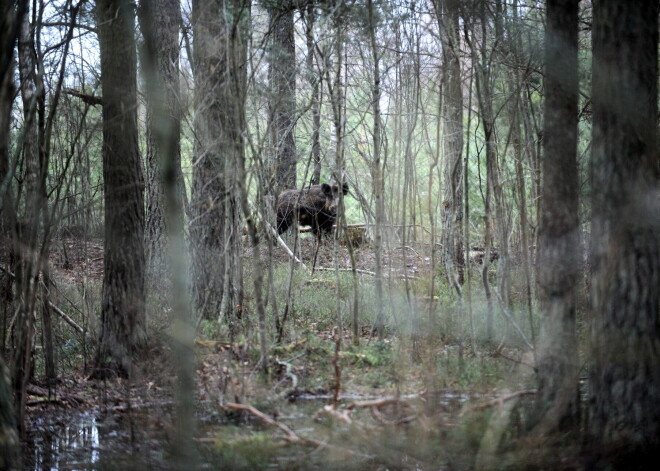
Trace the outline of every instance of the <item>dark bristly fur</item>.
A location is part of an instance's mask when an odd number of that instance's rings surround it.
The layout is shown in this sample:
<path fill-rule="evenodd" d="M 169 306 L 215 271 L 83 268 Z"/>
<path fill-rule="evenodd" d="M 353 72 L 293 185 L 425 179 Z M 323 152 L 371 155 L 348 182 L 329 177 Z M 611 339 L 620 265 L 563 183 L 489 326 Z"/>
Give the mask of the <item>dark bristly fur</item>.
<path fill-rule="evenodd" d="M 313 233 L 319 237 L 324 233 L 329 235 L 336 220 L 336 207 L 340 190 L 339 186 L 324 183 L 299 190 L 290 189 L 284 191 L 279 195 L 277 205 L 277 230 L 280 235 L 292 226 L 297 216 L 299 226 L 310 226 Z M 340 189 L 345 196 L 350 189 L 345 182 Z"/>

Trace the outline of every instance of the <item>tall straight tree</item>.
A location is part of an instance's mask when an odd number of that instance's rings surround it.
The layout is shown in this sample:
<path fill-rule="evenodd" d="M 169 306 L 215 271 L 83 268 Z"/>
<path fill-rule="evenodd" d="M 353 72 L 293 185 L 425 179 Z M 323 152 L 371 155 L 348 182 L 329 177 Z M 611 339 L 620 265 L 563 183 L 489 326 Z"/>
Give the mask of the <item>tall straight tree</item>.
<path fill-rule="evenodd" d="M 440 28 L 440 36 L 442 43 L 442 69 L 443 73 L 442 88 L 442 118 L 444 161 L 444 177 L 442 231 L 441 239 L 444 252 L 444 261 L 448 279 L 461 298 L 462 291 L 464 260 L 462 240 L 463 193 L 462 189 L 463 170 L 462 159 L 463 137 L 463 100 L 459 54 L 460 39 L 459 34 L 459 0 L 434 0 L 434 5 Z"/>
<path fill-rule="evenodd" d="M 295 141 L 295 100 L 296 70 L 294 28 L 294 12 L 298 3 L 290 0 L 274 0 L 269 3 L 271 45 L 269 62 L 270 98 L 270 129 L 272 145 L 274 152 L 271 159 L 271 178 L 274 177 L 274 194 L 278 194 L 282 190 L 288 188 L 295 188 L 297 160 Z"/>
<path fill-rule="evenodd" d="M 381 112 L 381 83 L 380 56 L 378 48 L 377 35 L 378 23 L 376 15 L 376 7 L 372 0 L 367 0 L 368 33 L 373 64 L 373 82 L 371 86 L 371 104 L 373 116 L 373 128 L 372 132 L 373 144 L 373 160 L 371 166 L 376 215 L 374 233 L 376 309 L 376 320 L 374 328 L 379 338 L 383 338 L 385 334 L 384 304 L 383 289 L 383 269 L 382 265 L 383 247 L 383 231 L 382 226 L 384 222 L 384 189 L 382 147 L 382 140 L 383 126 Z"/>
<path fill-rule="evenodd" d="M 538 349 L 538 368 L 539 390 L 538 401 L 539 425 L 549 432 L 577 425 L 578 413 L 578 362 L 576 328 L 576 289 L 579 283 L 580 242 L 579 238 L 577 142 L 578 92 L 577 54 L 578 28 L 578 0 L 548 0 L 545 48 L 545 70 L 544 81 L 545 97 L 543 157 L 542 164 L 543 180 L 539 243 L 541 326 Z"/>
<path fill-rule="evenodd" d="M 104 274 L 101 313 L 101 331 L 95 376 L 111 374 L 130 375 L 134 356 L 144 344 L 147 336 L 145 311 L 144 282 L 145 253 L 144 248 L 144 184 L 138 146 L 136 62 L 137 58 L 134 33 L 135 13 L 133 2 L 129 0 L 98 0 L 96 4 L 96 16 L 101 57 L 101 79 L 103 90 L 103 167 L 105 214 Z"/>
<path fill-rule="evenodd" d="M 147 73 L 146 80 L 158 81 L 158 87 L 147 84 L 147 101 L 146 132 L 147 136 L 146 157 L 146 185 L 147 207 L 145 225 L 145 243 L 148 280 L 159 281 L 165 276 L 172 275 L 165 272 L 164 267 L 167 257 L 167 240 L 166 215 L 168 211 L 163 181 L 162 158 L 163 150 L 161 141 L 156 136 L 166 128 L 170 142 L 174 168 L 176 172 L 176 184 L 181 196 L 174 201 L 178 205 L 182 205 L 184 192 L 180 160 L 180 144 L 181 116 L 179 100 L 179 34 L 181 25 L 180 2 L 176 0 L 148 0 L 141 2 L 140 13 L 140 27 L 145 40 L 144 62 Z M 171 213 L 183 218 L 183 209 L 175 207 Z"/>
<path fill-rule="evenodd" d="M 592 280 L 591 353 L 593 362 L 590 374 L 589 446 L 600 466 L 615 469 L 638 468 L 650 458 L 657 458 L 660 448 L 660 221 L 658 201 L 660 162 L 658 151 L 658 23 L 659 5 L 657 0 L 640 0 L 633 2 L 610 0 L 595 0 L 593 4 L 593 78 L 592 82 L 593 126 L 591 166 L 592 212 L 591 270 Z"/>
<path fill-rule="evenodd" d="M 194 351 L 194 322 L 190 303 L 188 258 L 185 247 L 182 180 L 180 157 L 180 131 L 181 125 L 179 96 L 178 63 L 179 58 L 178 35 L 181 21 L 179 0 L 143 0 L 141 4 L 140 21 L 145 42 L 144 55 L 145 86 L 148 99 L 148 145 L 151 149 L 147 164 L 150 174 L 148 178 L 149 198 L 148 207 L 152 210 L 152 240 L 147 233 L 146 242 L 148 246 L 151 241 L 151 260 L 148 264 L 152 276 L 160 272 L 168 277 L 169 301 L 173 307 L 172 321 L 174 360 L 177 370 L 177 417 L 176 438 L 173 442 L 174 465 L 176 469 L 195 469 L 195 449 L 192 443 L 194 435 L 195 360 Z M 149 213 L 148 209 L 147 224 L 149 228 Z"/>
<path fill-rule="evenodd" d="M 242 164 L 244 150 L 243 135 L 245 127 L 246 41 L 247 24 L 251 7 L 247 0 L 194 0 L 193 5 L 195 95 L 195 156 L 193 168 L 192 201 L 190 230 L 193 256 L 193 301 L 197 316 L 227 318 L 230 323 L 234 320 L 229 317 L 235 305 L 240 304 L 241 282 L 239 247 L 240 241 L 238 188 L 236 178 L 236 166 Z"/>

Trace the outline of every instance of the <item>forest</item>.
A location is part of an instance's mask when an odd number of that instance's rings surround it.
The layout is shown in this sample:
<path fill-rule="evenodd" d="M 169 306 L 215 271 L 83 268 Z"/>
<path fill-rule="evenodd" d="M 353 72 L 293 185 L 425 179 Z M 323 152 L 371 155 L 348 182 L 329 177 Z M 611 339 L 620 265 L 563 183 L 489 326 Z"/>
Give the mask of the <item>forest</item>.
<path fill-rule="evenodd" d="M 659 2 L 647 0 L 1 0 L 0 17 L 0 469 L 462 470 L 642 470 L 660 458 L 660 153 L 658 149 Z"/>

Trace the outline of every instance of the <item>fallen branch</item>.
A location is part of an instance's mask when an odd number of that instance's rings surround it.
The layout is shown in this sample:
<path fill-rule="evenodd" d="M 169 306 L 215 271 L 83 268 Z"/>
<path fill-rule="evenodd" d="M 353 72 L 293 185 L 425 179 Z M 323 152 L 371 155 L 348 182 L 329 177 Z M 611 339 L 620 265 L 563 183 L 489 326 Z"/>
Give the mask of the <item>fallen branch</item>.
<path fill-rule="evenodd" d="M 79 325 L 70 317 L 59 308 L 55 305 L 52 302 L 48 301 L 49 306 L 53 309 L 56 314 L 60 316 L 63 320 L 81 334 L 84 334 L 84 329 Z"/>
<path fill-rule="evenodd" d="M 84 329 L 80 326 L 70 317 L 65 313 L 58 307 L 49 300 L 48 303 L 49 307 L 51 308 L 67 323 L 81 334 L 84 334 Z M 10 277 L 15 278 L 15 274 L 5 267 L 0 264 L 0 269 L 9 275 Z M 45 289 L 45 284 L 41 280 L 41 284 Z"/>
<path fill-rule="evenodd" d="M 228 403 L 224 406 L 229 409 L 240 410 L 245 411 L 258 418 L 268 425 L 275 427 L 281 430 L 285 433 L 284 440 L 291 443 L 300 444 L 305 444 L 315 446 L 319 448 L 328 448 L 352 455 L 370 459 L 374 457 L 367 455 L 345 448 L 339 447 L 320 441 L 300 436 L 297 434 L 287 426 L 273 419 L 266 414 L 249 405 L 234 403 Z M 208 440 L 204 440 L 206 443 Z"/>
<path fill-rule="evenodd" d="M 506 402 L 510 400 L 515 399 L 522 396 L 529 395 L 533 395 L 537 394 L 537 390 L 521 390 L 508 395 L 499 397 L 487 402 L 487 403 L 472 407 L 461 412 L 460 416 L 465 413 L 477 411 L 486 409 L 491 407 L 498 406 L 502 406 Z"/>
<path fill-rule="evenodd" d="M 293 443 L 301 443 L 309 440 L 309 442 L 320 447 L 321 443 L 310 439 L 305 439 L 299 436 L 287 426 L 273 419 L 266 414 L 249 405 L 234 403 L 227 403 L 224 407 L 231 409 L 245 411 L 258 418 L 267 424 L 278 428 L 283 431 L 286 435 L 284 439 Z"/>
<path fill-rule="evenodd" d="M 262 223 L 271 233 L 275 238 L 279 245 L 283 247 L 290 257 L 292 258 L 306 270 L 308 269 L 305 264 L 299 259 L 296 256 L 293 252 L 287 245 L 272 225 L 257 211 L 254 213 L 260 218 Z"/>
<path fill-rule="evenodd" d="M 52 397 L 55 396 L 53 392 L 33 384 L 29 384 L 26 389 L 27 393 L 33 396 L 41 397 L 46 399 L 39 401 L 29 401 L 28 405 L 32 405 L 44 403 L 49 403 L 67 405 L 77 407 L 88 402 L 85 398 L 76 395 L 64 394 L 60 394 L 59 397 Z"/>
<path fill-rule="evenodd" d="M 416 420 L 417 416 L 415 414 L 396 420 L 390 420 L 384 417 L 381 408 L 386 406 L 400 403 L 406 406 L 409 406 L 399 398 L 395 397 L 390 398 L 384 398 L 376 400 L 359 402 L 353 402 L 346 407 L 346 410 L 352 410 L 356 408 L 369 408 L 371 411 L 375 419 L 384 425 L 400 425 L 409 423 Z"/>

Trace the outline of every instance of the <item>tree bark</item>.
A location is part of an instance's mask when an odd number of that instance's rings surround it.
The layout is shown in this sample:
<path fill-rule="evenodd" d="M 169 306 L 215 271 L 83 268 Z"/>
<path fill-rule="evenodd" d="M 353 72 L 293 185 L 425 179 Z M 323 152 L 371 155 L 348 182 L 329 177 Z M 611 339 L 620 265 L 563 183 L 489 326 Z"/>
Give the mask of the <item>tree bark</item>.
<path fill-rule="evenodd" d="M 40 141 L 37 116 L 37 106 L 43 107 L 43 90 L 37 86 L 36 69 L 36 59 L 28 14 L 22 18 L 18 43 L 19 72 L 21 85 L 20 89 L 23 108 L 23 179 L 25 199 L 22 213 L 17 219 L 16 237 L 13 252 L 16 259 L 16 290 L 18 301 L 15 329 L 12 333 L 13 341 L 12 375 L 18 424 L 23 433 L 27 383 L 32 375 L 33 363 L 33 339 L 35 328 L 34 322 L 37 308 L 39 254 L 38 248 L 40 231 L 40 213 L 41 207 L 39 182 L 41 173 L 39 155 L 39 145 Z"/>
<path fill-rule="evenodd" d="M 270 102 L 270 128 L 272 144 L 274 151 L 271 161 L 271 175 L 274 179 L 273 184 L 273 195 L 278 195 L 284 189 L 296 188 L 296 176 L 297 158 L 295 142 L 295 106 L 296 68 L 294 30 L 294 9 L 289 5 L 280 6 L 277 4 L 269 8 L 270 23 L 271 45 L 269 60 Z"/>
<path fill-rule="evenodd" d="M 137 115 L 136 48 L 134 33 L 135 12 L 130 0 L 97 0 L 96 14 L 101 56 L 101 78 L 103 89 L 103 162 L 105 221 L 104 271 L 101 313 L 101 333 L 95 375 L 100 378 L 108 374 L 130 375 L 135 354 L 141 349 L 147 339 L 144 290 L 144 185 L 138 145 Z"/>
<path fill-rule="evenodd" d="M 217 0 L 210 2 L 198 0 L 193 2 L 195 93 L 195 113 L 194 124 L 196 132 L 195 157 L 193 168 L 191 237 L 193 257 L 193 302 L 197 316 L 227 318 L 233 327 L 235 319 L 231 315 L 238 303 L 242 280 L 240 270 L 240 219 L 239 184 L 236 180 L 236 168 L 243 160 L 243 134 L 245 127 L 246 42 L 247 22 L 249 18 L 249 4 L 244 0 Z"/>
<path fill-rule="evenodd" d="M 9 190 L 14 171 L 14 167 L 10 160 L 10 131 L 11 113 L 15 90 L 15 86 L 13 82 L 14 67 L 13 54 L 18 29 L 16 25 L 21 19 L 14 2 L 2 2 L 0 6 L 0 44 L 7 46 L 0 49 L 0 80 L 0 256 L 13 271 L 13 247 L 15 220 L 15 211 L 12 194 Z M 2 339 L 0 345 L 2 352 L 6 351 L 6 345 L 7 331 L 10 317 L 13 310 L 13 278 L 5 272 L 0 272 L 0 317 L 2 321 Z"/>
<path fill-rule="evenodd" d="M 12 391 L 10 387 L 10 375 L 2 357 L 0 357 L 0 469 L 14 469 L 18 468 L 16 460 L 19 448 L 19 442 L 14 414 Z"/>
<path fill-rule="evenodd" d="M 593 143 L 591 159 L 592 216 L 591 267 L 592 282 L 591 351 L 593 365 L 590 374 L 590 393 L 587 449 L 595 454 L 596 467 L 615 469 L 635 467 L 657 456 L 660 449 L 660 267 L 660 216 L 658 210 L 658 186 L 660 167 L 657 143 L 658 93 L 658 2 L 654 0 L 627 2 L 596 0 L 594 4 L 593 39 Z"/>
<path fill-rule="evenodd" d="M 578 205 L 579 188 L 577 158 L 578 76 L 577 54 L 578 28 L 578 0 L 549 0 L 547 4 L 547 20 L 545 50 L 545 79 L 544 144 L 542 164 L 543 180 L 539 243 L 541 326 L 537 356 L 539 388 L 537 404 L 537 426 L 542 428 L 545 434 L 573 428 L 578 424 L 579 415 L 578 376 L 579 369 L 576 330 L 576 289 L 579 284 L 580 248 Z"/>
<path fill-rule="evenodd" d="M 176 389 L 177 405 L 176 436 L 173 447 L 175 469 L 195 469 L 197 461 L 193 440 L 195 433 L 195 359 L 194 346 L 195 324 L 192 313 L 189 284 L 189 269 L 184 230 L 184 212 L 180 150 L 181 110 L 179 99 L 178 64 L 179 60 L 178 37 L 181 19 L 178 0 L 144 0 L 141 5 L 140 20 L 145 42 L 145 55 L 144 59 L 148 102 L 148 198 L 147 229 L 147 243 L 151 259 L 148 265 L 152 276 L 160 272 L 167 274 L 168 302 L 173 306 L 172 323 L 172 341 L 178 380 Z"/>
<path fill-rule="evenodd" d="M 383 165 L 381 157 L 381 150 L 382 128 L 380 102 L 381 98 L 381 87 L 380 56 L 378 51 L 376 34 L 377 26 L 373 4 L 372 0 L 367 0 L 369 36 L 373 67 L 372 99 L 373 127 L 372 133 L 373 139 L 373 161 L 371 170 L 374 188 L 373 190 L 376 210 L 374 234 L 375 270 L 376 314 L 375 330 L 379 340 L 383 340 L 385 324 L 384 312 L 382 255 L 383 249 L 382 226 L 385 218 L 384 211 L 384 192 Z"/>
<path fill-rule="evenodd" d="M 158 81 L 159 86 L 147 83 L 146 150 L 146 190 L 147 206 L 145 222 L 145 241 L 147 277 L 148 284 L 165 282 L 164 291 L 171 276 L 164 267 L 168 258 L 166 216 L 169 210 L 163 182 L 163 152 L 172 152 L 176 189 L 181 195 L 172 202 L 181 206 L 172 209 L 171 214 L 183 218 L 183 204 L 185 191 L 181 166 L 180 148 L 181 114 L 179 99 L 179 34 L 181 23 L 180 2 L 176 0 L 148 1 L 142 2 L 139 12 L 141 30 L 145 40 L 144 61 L 147 81 Z M 166 131 L 167 142 L 162 141 L 157 135 Z M 160 148 L 167 145 L 167 150 Z"/>
<path fill-rule="evenodd" d="M 314 66 L 315 62 L 315 50 L 316 44 L 314 36 L 315 10 L 314 2 L 310 2 L 305 9 L 300 9 L 306 20 L 306 34 L 307 56 L 306 60 L 308 79 L 311 89 L 311 95 L 310 99 L 311 103 L 312 123 L 311 150 L 312 161 L 314 166 L 310 183 L 312 185 L 320 184 L 322 166 L 321 157 L 320 134 L 321 103 L 320 100 L 320 77 Z"/>
<path fill-rule="evenodd" d="M 434 4 L 440 27 L 440 36 L 443 50 L 442 69 L 443 74 L 442 87 L 442 115 L 444 166 L 444 176 L 441 243 L 444 251 L 443 259 L 450 284 L 456 290 L 458 297 L 462 298 L 462 287 L 464 280 L 464 253 L 462 244 L 463 190 L 462 182 L 463 176 L 462 154 L 463 146 L 463 98 L 459 54 L 460 39 L 459 34 L 459 2 L 455 0 L 435 0 Z"/>

